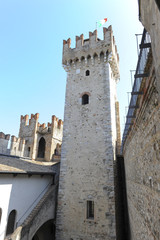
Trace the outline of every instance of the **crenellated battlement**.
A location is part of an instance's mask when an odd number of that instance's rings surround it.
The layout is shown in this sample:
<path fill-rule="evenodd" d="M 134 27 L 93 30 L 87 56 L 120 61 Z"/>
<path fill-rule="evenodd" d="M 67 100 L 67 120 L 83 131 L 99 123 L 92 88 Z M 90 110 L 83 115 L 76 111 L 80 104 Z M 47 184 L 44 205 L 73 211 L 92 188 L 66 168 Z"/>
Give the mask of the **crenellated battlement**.
<path fill-rule="evenodd" d="M 17 137 L 13 135 L 11 137 L 11 142 L 15 142 L 19 143 L 21 142 L 19 141 L 23 141 L 24 144 L 25 142 L 24 138 L 23 140 L 22 139 Z"/>
<path fill-rule="evenodd" d="M 115 39 L 113 35 L 112 26 L 107 27 L 109 28 L 103 28 L 103 40 L 102 40 L 97 37 L 97 29 L 93 32 L 89 32 L 89 38 L 85 40 L 83 34 L 79 35 L 81 36 L 76 36 L 76 44 L 75 48 L 71 48 L 71 41 L 70 37 L 67 41 L 63 39 L 63 58 L 62 62 L 64 67 L 66 71 L 70 71 L 72 69 L 77 69 L 83 68 L 90 65 L 94 65 L 98 64 L 102 62 L 109 62 L 111 66 L 115 79 L 119 79 L 119 55 L 117 51 L 117 47 L 115 43 Z"/>
<path fill-rule="evenodd" d="M 38 122 L 38 132 L 41 133 L 46 134 L 44 133 L 49 133 L 53 132 L 53 128 L 54 130 L 56 129 L 62 131 L 63 129 L 63 122 L 60 118 L 59 120 L 55 115 L 52 116 L 52 120 L 51 124 L 49 121 L 47 124 L 47 126 L 45 123 L 41 124 Z"/>
<path fill-rule="evenodd" d="M 63 127 L 63 120 L 59 119 L 54 115 L 53 114 L 51 122 L 45 123 L 40 124 L 38 121 L 39 117 L 39 113 L 35 113 L 37 114 L 31 114 L 31 116 L 29 120 L 29 115 L 21 115 L 20 122 L 19 136 L 17 137 L 13 135 L 11 137 L 10 146 L 10 150 L 8 147 L 8 142 L 10 138 L 9 134 L 5 135 L 3 132 L 0 132 L 0 153 L 23 157 L 28 157 L 34 159 L 41 158 L 41 156 L 44 161 L 49 161 L 53 160 L 53 156 L 56 155 L 60 153 L 60 147 L 62 143 Z M 46 147 L 41 149 L 42 146 L 40 140 L 43 139 L 42 141 L 45 146 Z M 45 154 L 41 155 L 41 153 L 42 149 L 44 152 L 44 148 L 45 150 Z"/>
<path fill-rule="evenodd" d="M 0 132 L 0 139 L 2 139 L 9 140 L 10 138 L 10 134 L 5 134 L 2 132 Z"/>
<path fill-rule="evenodd" d="M 0 132 L 0 153 L 5 154 L 9 154 L 8 143 L 10 138 L 10 134 L 5 134 L 2 132 Z"/>
<path fill-rule="evenodd" d="M 10 154 L 13 155 L 19 156 L 23 156 L 24 154 L 25 143 L 26 143 L 25 139 L 17 138 L 17 137 L 13 135 L 12 134 L 11 139 Z"/>
<path fill-rule="evenodd" d="M 59 120 L 54 114 L 52 117 L 52 124 L 53 128 L 61 129 L 63 126 L 63 122 L 60 118 Z"/>
<path fill-rule="evenodd" d="M 38 121 L 39 117 L 39 113 L 35 113 L 37 114 L 31 114 L 31 118 L 29 120 L 29 115 L 24 115 L 26 116 L 21 115 L 20 122 L 24 124 L 24 125 L 28 125 L 29 124 L 30 125 L 32 121 L 33 118 L 35 121 Z"/>

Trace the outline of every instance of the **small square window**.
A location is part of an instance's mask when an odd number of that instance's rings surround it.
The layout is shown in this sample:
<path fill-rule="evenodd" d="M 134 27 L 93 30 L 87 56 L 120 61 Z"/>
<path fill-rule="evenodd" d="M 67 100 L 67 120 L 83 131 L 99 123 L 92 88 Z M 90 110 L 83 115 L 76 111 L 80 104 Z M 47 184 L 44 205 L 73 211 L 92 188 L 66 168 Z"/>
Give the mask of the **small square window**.
<path fill-rule="evenodd" d="M 87 201 L 87 219 L 94 219 L 94 201 Z"/>

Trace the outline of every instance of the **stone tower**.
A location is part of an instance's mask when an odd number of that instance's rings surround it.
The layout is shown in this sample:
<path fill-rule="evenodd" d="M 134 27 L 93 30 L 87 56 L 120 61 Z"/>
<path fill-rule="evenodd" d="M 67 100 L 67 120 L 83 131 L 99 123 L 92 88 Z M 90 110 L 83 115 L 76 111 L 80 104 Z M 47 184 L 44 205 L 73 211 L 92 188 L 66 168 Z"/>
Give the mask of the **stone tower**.
<path fill-rule="evenodd" d="M 61 161 L 60 180 L 58 202 L 56 240 L 91 240 L 95 239 L 100 240 L 111 240 L 116 239 L 115 222 L 115 203 L 113 163 L 116 155 L 116 146 L 119 133 L 119 127 L 117 127 L 116 104 L 117 104 L 116 91 L 116 84 L 119 77 L 119 59 L 111 26 L 103 29 L 104 36 L 104 40 L 97 39 L 97 30 L 89 34 L 89 39 L 84 40 L 83 35 L 76 37 L 76 48 L 70 49 L 71 39 L 63 42 L 63 65 L 67 73 L 67 80 L 65 104 L 64 123 L 63 139 Z"/>

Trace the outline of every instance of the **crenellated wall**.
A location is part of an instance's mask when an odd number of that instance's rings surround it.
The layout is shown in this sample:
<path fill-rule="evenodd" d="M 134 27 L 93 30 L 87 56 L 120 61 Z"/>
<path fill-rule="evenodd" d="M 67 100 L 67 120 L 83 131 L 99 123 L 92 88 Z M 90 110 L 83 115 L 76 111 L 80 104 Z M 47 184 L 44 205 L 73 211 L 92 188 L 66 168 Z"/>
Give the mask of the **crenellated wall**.
<path fill-rule="evenodd" d="M 100 40 L 97 36 L 97 31 L 96 29 L 93 33 L 89 31 L 89 39 L 84 39 L 83 34 L 79 36 L 81 37 L 76 36 L 76 48 L 70 48 L 71 43 L 71 39 L 70 38 L 66 41 L 65 39 L 63 42 L 63 60 L 62 62 L 65 69 L 67 72 L 73 65 L 73 68 L 77 69 L 79 67 L 84 67 L 90 64 L 93 65 L 97 63 L 99 63 L 103 60 L 105 62 L 109 62 L 112 70 L 112 74 L 114 75 L 114 78 L 119 79 L 119 56 L 117 51 L 117 47 L 115 43 L 115 40 L 113 35 L 112 26 L 111 26 L 107 28 L 103 28 L 103 40 Z"/>
<path fill-rule="evenodd" d="M 0 153 L 5 154 L 9 154 L 8 144 L 10 137 L 10 135 L 8 134 L 5 135 L 3 132 L 0 132 Z"/>
<path fill-rule="evenodd" d="M 34 160 L 45 161 L 50 161 L 54 160 L 58 161 L 60 160 L 63 131 L 63 121 L 55 116 L 52 116 L 52 122 L 46 125 L 45 123 L 41 124 L 38 122 L 39 118 L 39 113 L 32 114 L 29 120 L 29 115 L 21 116 L 20 121 L 19 137 L 13 136 L 12 135 L 11 140 L 10 149 L 7 149 L 9 140 L 11 135 L 6 135 L 1 132 L 0 135 L 0 153 L 4 154 L 8 154 L 23 157 L 28 157 Z M 40 145 L 40 141 L 43 137 L 43 143 L 44 144 Z M 43 147 L 42 151 L 38 150 Z M 43 155 L 42 153 L 43 150 Z"/>
<path fill-rule="evenodd" d="M 25 139 L 18 138 L 14 136 L 11 136 L 11 142 L 10 151 L 10 155 L 21 156 L 21 157 L 26 155 L 24 151 L 25 151 Z"/>
<path fill-rule="evenodd" d="M 60 118 L 59 120 L 54 114 L 52 117 L 52 122 L 47 124 L 47 127 L 44 123 L 40 125 L 41 124 L 38 124 L 37 135 L 37 146 L 36 151 L 38 154 L 38 144 L 40 140 L 42 137 L 44 138 L 46 142 L 45 159 L 47 161 L 53 160 L 55 156 L 55 155 L 59 155 L 61 154 L 59 149 L 62 143 L 63 127 L 63 122 Z M 59 157 L 56 158 L 59 159 Z"/>

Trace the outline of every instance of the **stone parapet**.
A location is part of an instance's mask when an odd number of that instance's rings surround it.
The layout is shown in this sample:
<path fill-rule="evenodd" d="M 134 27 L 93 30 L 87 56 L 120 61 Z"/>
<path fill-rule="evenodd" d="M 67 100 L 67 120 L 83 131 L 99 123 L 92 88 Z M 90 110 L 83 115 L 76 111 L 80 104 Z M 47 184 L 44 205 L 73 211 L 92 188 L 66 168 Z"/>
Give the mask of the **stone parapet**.
<path fill-rule="evenodd" d="M 69 38 L 66 42 L 64 39 L 63 44 L 63 58 L 62 62 L 64 67 L 66 71 L 70 71 L 71 68 L 82 68 L 86 66 L 91 64 L 92 65 L 100 63 L 101 61 L 106 62 L 110 62 L 115 79 L 119 79 L 119 56 L 117 51 L 117 47 L 115 43 L 115 40 L 113 35 L 112 26 L 107 27 L 109 28 L 103 28 L 103 40 L 100 40 L 97 36 L 97 31 L 96 29 L 93 33 L 89 31 L 89 38 L 85 40 L 82 33 L 80 37 L 76 36 L 76 47 L 74 48 L 70 48 L 71 43 L 71 39 Z"/>

